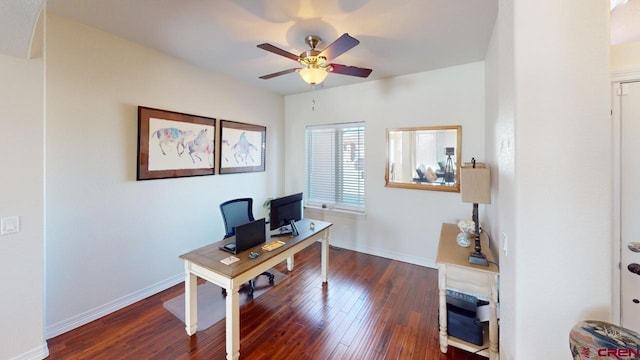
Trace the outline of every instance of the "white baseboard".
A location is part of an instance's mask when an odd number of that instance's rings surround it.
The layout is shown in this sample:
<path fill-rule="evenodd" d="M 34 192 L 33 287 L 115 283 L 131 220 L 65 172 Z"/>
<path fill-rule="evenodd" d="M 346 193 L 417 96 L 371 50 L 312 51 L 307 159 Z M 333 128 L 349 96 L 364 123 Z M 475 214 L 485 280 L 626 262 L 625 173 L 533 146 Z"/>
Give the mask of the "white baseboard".
<path fill-rule="evenodd" d="M 394 252 L 382 249 L 377 249 L 368 247 L 356 246 L 352 243 L 336 241 L 332 239 L 329 244 L 333 246 L 367 254 L 381 257 L 426 267 L 437 269 L 437 265 L 434 259 L 428 259 L 412 256 L 402 253 Z"/>
<path fill-rule="evenodd" d="M 52 325 L 45 327 L 45 338 L 49 339 L 69 331 L 114 312 L 175 285 L 183 281 L 185 277 L 183 273 L 173 276 L 167 279 L 135 292 L 80 314 Z"/>
<path fill-rule="evenodd" d="M 49 351 L 46 342 L 39 347 L 24 353 L 10 359 L 8 360 L 40 360 L 44 359 L 49 356 Z"/>

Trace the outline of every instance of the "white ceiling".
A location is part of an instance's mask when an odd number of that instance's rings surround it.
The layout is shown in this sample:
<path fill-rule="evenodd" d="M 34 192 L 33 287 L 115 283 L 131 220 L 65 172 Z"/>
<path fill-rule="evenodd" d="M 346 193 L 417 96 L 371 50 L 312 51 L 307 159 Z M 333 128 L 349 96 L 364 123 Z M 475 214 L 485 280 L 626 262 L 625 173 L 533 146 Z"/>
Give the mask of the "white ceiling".
<path fill-rule="evenodd" d="M 466 0 L 462 1 L 438 0 L 207 0 L 47 0 L 47 10 L 73 19 L 208 69 L 280 94 L 292 94 L 311 90 L 295 72 L 264 81 L 258 77 L 298 66 L 295 61 L 259 49 L 255 45 L 266 42 L 297 55 L 308 48 L 304 41 L 307 35 L 319 35 L 324 41 L 317 47 L 321 50 L 345 32 L 360 40 L 360 44 L 334 60 L 335 63 L 374 69 L 368 79 L 330 73 L 324 84 L 325 88 L 425 71 L 483 60 L 497 14 L 497 0 Z"/>
<path fill-rule="evenodd" d="M 336 63 L 374 69 L 368 80 L 331 73 L 323 85 L 331 87 L 419 72 L 483 60 L 497 14 L 498 0 L 397 0 L 132 0 L 47 0 L 48 10 L 166 53 L 203 67 L 281 94 L 290 94 L 312 90 L 294 73 L 262 81 L 259 76 L 295 67 L 295 61 L 256 48 L 257 44 L 267 42 L 296 54 L 308 49 L 303 39 L 310 34 L 319 35 L 326 41 L 318 46 L 320 50 L 346 32 L 360 40 L 361 44 L 335 59 Z M 40 8 L 44 0 L 0 0 L 0 54 L 29 58 L 31 37 Z M 611 41 L 613 45 L 640 40 L 640 0 L 612 0 L 611 23 Z"/>
<path fill-rule="evenodd" d="M 40 13 L 45 0 L 0 0 L 0 54 L 21 58 L 29 58 L 30 45 L 36 22 Z"/>

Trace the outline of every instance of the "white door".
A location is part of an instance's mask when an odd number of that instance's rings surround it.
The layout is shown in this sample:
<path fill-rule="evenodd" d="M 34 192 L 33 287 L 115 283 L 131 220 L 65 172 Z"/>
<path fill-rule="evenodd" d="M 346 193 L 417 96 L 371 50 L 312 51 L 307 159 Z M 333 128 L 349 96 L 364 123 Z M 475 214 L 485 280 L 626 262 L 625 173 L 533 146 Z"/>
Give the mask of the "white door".
<path fill-rule="evenodd" d="M 620 206 L 621 266 L 621 326 L 640 332 L 640 179 L 640 82 L 621 84 L 620 111 L 621 118 L 620 127 L 621 146 L 620 151 L 620 168 L 621 176 L 620 191 L 621 195 Z"/>

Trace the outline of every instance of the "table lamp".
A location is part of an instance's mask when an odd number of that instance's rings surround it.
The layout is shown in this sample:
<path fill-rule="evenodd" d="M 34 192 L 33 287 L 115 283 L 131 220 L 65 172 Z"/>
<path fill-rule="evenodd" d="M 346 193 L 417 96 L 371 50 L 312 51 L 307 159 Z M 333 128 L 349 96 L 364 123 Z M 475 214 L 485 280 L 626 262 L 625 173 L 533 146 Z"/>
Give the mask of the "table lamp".
<path fill-rule="evenodd" d="M 481 163 L 477 163 L 474 157 L 471 162 L 463 165 L 461 169 L 461 178 L 460 189 L 462 201 L 468 203 L 473 203 L 473 209 L 472 218 L 475 224 L 475 230 L 474 237 L 475 241 L 474 250 L 469 257 L 469 263 L 474 264 L 488 266 L 488 261 L 485 255 L 481 253 L 480 232 L 478 209 L 478 204 L 491 204 L 490 179 L 490 169 Z"/>

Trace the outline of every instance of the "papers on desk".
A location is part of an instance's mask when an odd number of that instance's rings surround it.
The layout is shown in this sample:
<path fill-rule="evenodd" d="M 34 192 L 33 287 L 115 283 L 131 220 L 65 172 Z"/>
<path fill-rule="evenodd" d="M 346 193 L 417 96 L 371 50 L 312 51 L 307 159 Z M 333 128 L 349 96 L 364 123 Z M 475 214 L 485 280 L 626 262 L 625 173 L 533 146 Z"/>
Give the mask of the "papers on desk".
<path fill-rule="evenodd" d="M 239 258 L 238 258 L 234 256 L 230 256 L 224 259 L 220 260 L 223 264 L 228 265 L 229 265 L 235 262 L 239 261 Z"/>

